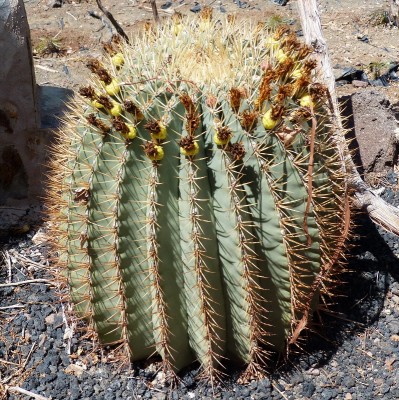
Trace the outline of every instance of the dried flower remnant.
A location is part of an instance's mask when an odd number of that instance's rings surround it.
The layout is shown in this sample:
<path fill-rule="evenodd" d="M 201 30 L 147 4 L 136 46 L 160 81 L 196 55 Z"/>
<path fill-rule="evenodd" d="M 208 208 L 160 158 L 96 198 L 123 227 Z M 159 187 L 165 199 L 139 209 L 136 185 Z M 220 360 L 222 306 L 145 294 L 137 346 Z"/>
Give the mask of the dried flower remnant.
<path fill-rule="evenodd" d="M 237 142 L 235 143 L 230 145 L 229 150 L 230 153 L 233 159 L 233 160 L 237 161 L 242 160 L 245 156 L 246 153 L 245 148 L 242 142 Z"/>
<path fill-rule="evenodd" d="M 234 87 L 232 88 L 231 88 L 229 92 L 230 96 L 230 103 L 232 110 L 236 113 L 238 113 L 240 108 L 242 97 L 242 91 L 239 89 Z"/>
<path fill-rule="evenodd" d="M 159 145 L 156 145 L 155 143 L 147 141 L 143 146 L 142 145 L 144 152 L 149 159 L 153 161 L 158 161 L 162 160 L 164 156 L 164 152 L 163 148 Z"/>
<path fill-rule="evenodd" d="M 90 193 L 88 189 L 81 187 L 83 188 L 78 188 L 74 190 L 74 201 L 79 202 L 87 203 L 90 197 Z"/>
<path fill-rule="evenodd" d="M 150 133 L 152 138 L 158 140 L 164 140 L 167 136 L 167 131 L 166 127 L 162 122 L 158 121 L 151 121 L 144 125 L 144 128 L 148 130 Z"/>
<path fill-rule="evenodd" d="M 95 114 L 89 114 L 86 119 L 87 119 L 87 122 L 92 125 L 98 129 L 104 134 L 106 134 L 110 132 L 111 131 L 111 127 L 105 124 L 101 119 L 97 118 Z"/>
<path fill-rule="evenodd" d="M 183 155 L 188 156 L 193 156 L 199 153 L 199 146 L 198 141 L 195 140 L 193 136 L 187 136 L 182 138 L 179 142 L 180 150 Z"/>
<path fill-rule="evenodd" d="M 244 130 L 250 133 L 256 128 L 259 114 L 255 111 L 245 110 L 240 114 L 239 119 L 241 125 Z"/>
<path fill-rule="evenodd" d="M 231 139 L 232 135 L 232 132 L 230 128 L 226 126 L 224 126 L 220 123 L 216 123 L 216 132 L 214 136 L 214 141 L 218 146 L 222 146 L 228 144 Z"/>

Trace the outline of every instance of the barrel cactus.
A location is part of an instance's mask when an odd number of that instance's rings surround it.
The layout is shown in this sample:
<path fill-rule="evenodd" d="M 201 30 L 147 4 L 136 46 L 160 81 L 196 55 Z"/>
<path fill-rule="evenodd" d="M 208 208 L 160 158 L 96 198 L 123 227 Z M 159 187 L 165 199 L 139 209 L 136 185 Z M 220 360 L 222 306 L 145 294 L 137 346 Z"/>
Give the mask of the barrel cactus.
<path fill-rule="evenodd" d="M 334 120 L 330 113 L 326 88 L 315 80 L 316 63 L 311 59 L 311 48 L 301 43 L 285 26 L 272 30 L 262 23 L 254 24 L 229 17 L 224 21 L 213 21 L 210 10 L 205 10 L 198 19 L 174 17 L 157 26 L 149 26 L 129 44 L 114 42 L 105 46 L 108 54 L 101 60 L 90 60 L 86 63 L 94 75 L 90 84 L 80 89 L 54 147 L 49 201 L 60 264 L 65 274 L 76 313 L 87 321 L 103 344 L 120 344 L 131 360 L 139 360 L 158 353 L 169 376 L 198 359 L 205 376 L 213 380 L 222 374 L 227 358 L 247 366 L 243 377 L 262 377 L 269 351 L 283 351 L 297 341 L 302 330 L 308 327 L 311 316 L 334 285 L 349 228 L 349 204 L 344 166 L 334 140 Z"/>

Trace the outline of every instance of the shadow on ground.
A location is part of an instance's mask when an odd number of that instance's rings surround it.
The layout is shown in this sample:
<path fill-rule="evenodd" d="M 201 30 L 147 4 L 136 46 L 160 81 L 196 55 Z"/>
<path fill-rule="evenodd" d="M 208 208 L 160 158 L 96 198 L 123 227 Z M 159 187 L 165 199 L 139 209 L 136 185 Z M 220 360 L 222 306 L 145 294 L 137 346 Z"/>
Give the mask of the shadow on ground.
<path fill-rule="evenodd" d="M 55 129 L 60 127 L 61 123 L 61 118 L 63 118 L 67 110 L 67 104 L 73 96 L 73 91 L 69 89 L 59 87 L 51 86 L 43 86 L 38 87 L 39 96 L 41 108 L 40 116 L 41 118 L 41 127 L 44 129 Z"/>

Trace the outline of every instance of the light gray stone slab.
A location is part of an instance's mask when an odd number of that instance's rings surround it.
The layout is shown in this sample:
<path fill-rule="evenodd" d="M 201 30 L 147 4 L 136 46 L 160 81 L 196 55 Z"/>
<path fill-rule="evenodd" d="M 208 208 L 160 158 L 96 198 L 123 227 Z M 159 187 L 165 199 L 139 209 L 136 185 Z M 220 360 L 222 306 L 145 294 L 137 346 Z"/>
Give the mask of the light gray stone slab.
<path fill-rule="evenodd" d="M 30 33 L 24 5 L 22 0 L 0 0 L 0 141 L 0 205 L 14 205 L 32 202 L 42 191 L 42 184 L 45 141 L 44 132 L 40 130 L 40 119 L 36 93 L 36 86 L 31 49 Z"/>

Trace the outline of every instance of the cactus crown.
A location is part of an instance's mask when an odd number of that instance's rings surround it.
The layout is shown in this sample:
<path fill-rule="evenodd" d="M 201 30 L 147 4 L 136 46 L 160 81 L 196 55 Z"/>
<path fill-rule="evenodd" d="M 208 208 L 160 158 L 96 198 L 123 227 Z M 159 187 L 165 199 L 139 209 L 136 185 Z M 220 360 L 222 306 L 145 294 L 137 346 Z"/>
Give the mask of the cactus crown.
<path fill-rule="evenodd" d="M 219 377 L 226 357 L 247 365 L 244 377 L 262 377 L 268 350 L 280 350 L 297 341 L 299 334 L 307 325 L 320 297 L 330 292 L 349 228 L 349 206 L 343 165 L 333 140 L 334 128 L 328 107 L 328 93 L 324 86 L 314 81 L 315 62 L 310 58 L 311 50 L 283 26 L 271 31 L 262 22 L 256 25 L 230 17 L 225 22 L 213 21 L 209 9 L 198 19 L 184 19 L 178 16 L 155 27 L 149 27 L 129 45 L 119 43 L 107 45 L 108 58 L 102 61 L 90 60 L 87 65 L 94 74 L 91 84 L 81 89 L 55 147 L 49 203 L 60 255 L 77 313 L 88 321 L 102 343 L 119 344 L 131 360 L 146 358 L 156 351 L 162 356 L 164 369 L 171 375 L 195 359 L 201 362 L 205 376 L 212 380 Z"/>

